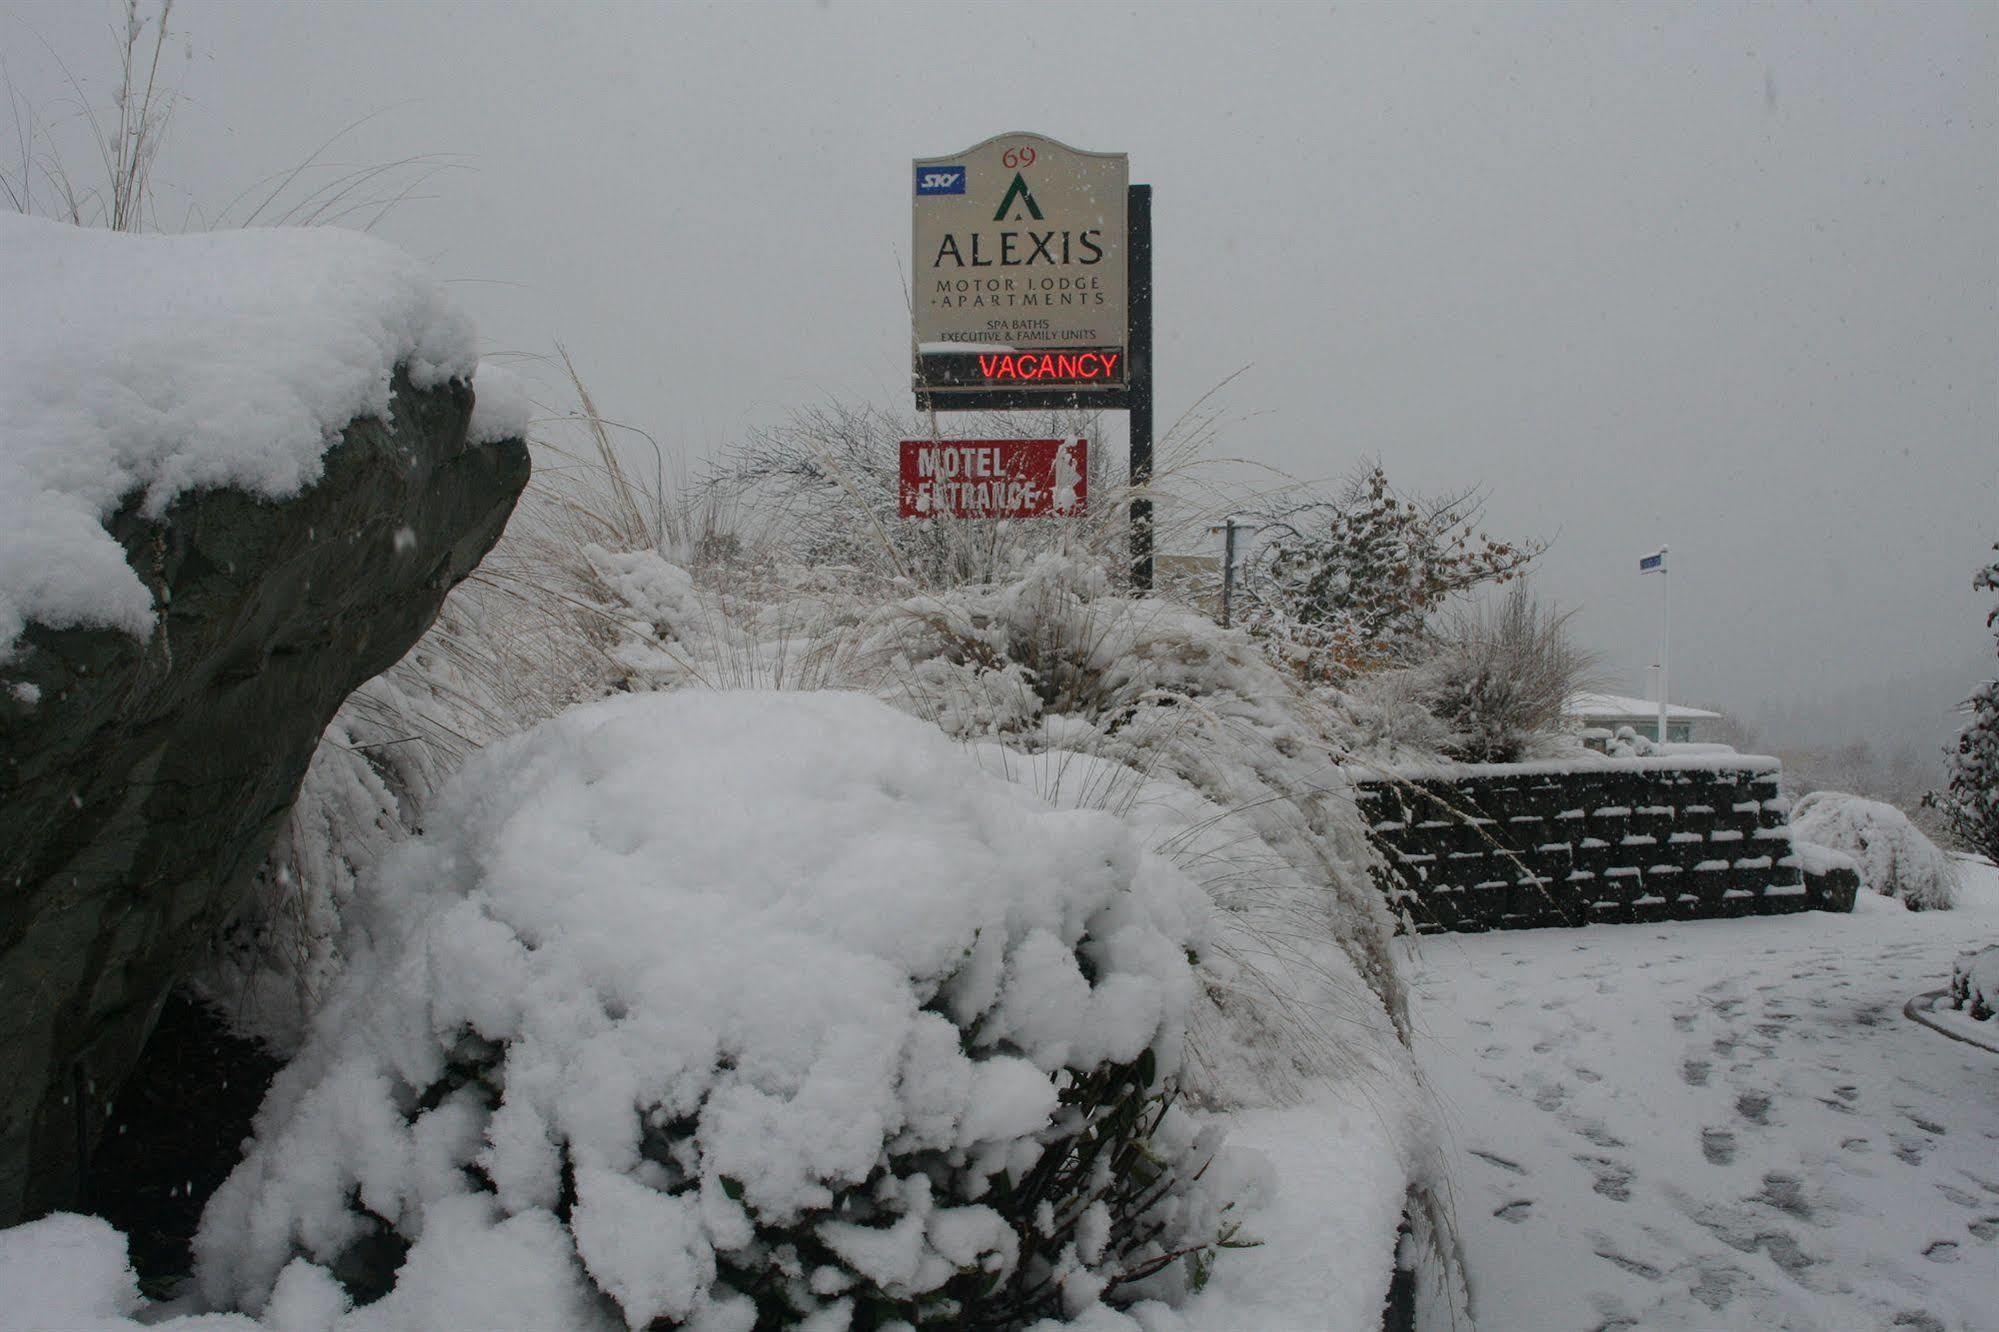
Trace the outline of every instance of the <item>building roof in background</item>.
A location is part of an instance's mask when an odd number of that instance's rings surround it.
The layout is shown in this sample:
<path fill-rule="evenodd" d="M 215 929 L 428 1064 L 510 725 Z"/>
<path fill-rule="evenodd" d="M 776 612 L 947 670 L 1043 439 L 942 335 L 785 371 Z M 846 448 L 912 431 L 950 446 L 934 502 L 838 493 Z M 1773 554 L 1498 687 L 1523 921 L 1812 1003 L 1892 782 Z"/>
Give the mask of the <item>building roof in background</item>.
<path fill-rule="evenodd" d="M 1653 700 L 1591 692 L 1580 692 L 1570 695 L 1563 709 L 1567 715 L 1584 719 L 1603 718 L 1656 718 L 1659 704 Z M 1669 703 L 1667 710 L 1668 720 L 1678 719 L 1685 720 L 1720 719 L 1721 713 Z"/>

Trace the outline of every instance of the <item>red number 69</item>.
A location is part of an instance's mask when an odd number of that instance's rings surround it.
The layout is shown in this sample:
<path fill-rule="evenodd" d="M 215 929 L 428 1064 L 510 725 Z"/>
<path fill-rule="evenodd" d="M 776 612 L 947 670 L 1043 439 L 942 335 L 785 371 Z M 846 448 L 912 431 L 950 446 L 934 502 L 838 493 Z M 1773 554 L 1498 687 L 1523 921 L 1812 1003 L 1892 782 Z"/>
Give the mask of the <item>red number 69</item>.
<path fill-rule="evenodd" d="M 1003 166 L 1008 169 L 1024 168 L 1033 165 L 1036 159 L 1036 150 L 1030 146 L 1006 149 L 1002 157 Z"/>

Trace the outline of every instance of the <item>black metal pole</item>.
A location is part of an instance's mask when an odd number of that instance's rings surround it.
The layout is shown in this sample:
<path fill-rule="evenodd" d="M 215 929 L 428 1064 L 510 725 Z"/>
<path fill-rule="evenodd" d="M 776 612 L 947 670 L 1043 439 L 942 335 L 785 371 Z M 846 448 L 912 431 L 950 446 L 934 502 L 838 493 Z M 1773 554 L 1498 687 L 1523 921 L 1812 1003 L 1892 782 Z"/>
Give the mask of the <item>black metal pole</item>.
<path fill-rule="evenodd" d="M 1130 531 L 1132 584 L 1136 590 L 1150 590 L 1154 584 L 1153 501 L 1142 494 L 1150 485 L 1153 472 L 1153 338 L 1151 185 L 1135 184 L 1128 186 L 1128 285 L 1130 344 L 1127 352 L 1130 375 L 1129 434 Z"/>

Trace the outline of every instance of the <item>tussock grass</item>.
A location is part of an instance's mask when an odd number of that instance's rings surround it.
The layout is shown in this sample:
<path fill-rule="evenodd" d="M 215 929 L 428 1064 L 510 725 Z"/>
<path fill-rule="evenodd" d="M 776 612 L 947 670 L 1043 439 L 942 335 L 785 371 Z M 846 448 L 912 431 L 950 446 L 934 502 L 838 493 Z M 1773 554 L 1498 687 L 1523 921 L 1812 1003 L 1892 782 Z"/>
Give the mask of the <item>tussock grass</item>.
<path fill-rule="evenodd" d="M 13 132 L 11 160 L 0 158 L 0 205 L 18 213 L 123 232 L 212 230 L 229 227 L 343 225 L 369 231 L 402 204 L 431 197 L 420 192 L 442 174 L 469 168 L 462 156 L 428 152 L 366 163 L 339 162 L 327 156 L 340 142 L 393 107 L 359 118 L 330 136 L 294 165 L 254 180 L 212 216 L 190 199 L 178 219 L 162 218 L 156 168 L 179 110 L 187 100 L 168 61 L 176 40 L 191 58 L 188 35 L 173 28 L 175 0 L 161 0 L 151 14 L 140 0 L 126 0 L 114 42 L 119 73 L 106 106 L 91 94 L 87 80 L 23 19 L 13 23 L 62 74 L 68 92 L 50 108 L 33 107 L 17 90 L 0 55 L 0 83 L 5 85 Z M 0 51 L 10 45 L 0 28 Z"/>

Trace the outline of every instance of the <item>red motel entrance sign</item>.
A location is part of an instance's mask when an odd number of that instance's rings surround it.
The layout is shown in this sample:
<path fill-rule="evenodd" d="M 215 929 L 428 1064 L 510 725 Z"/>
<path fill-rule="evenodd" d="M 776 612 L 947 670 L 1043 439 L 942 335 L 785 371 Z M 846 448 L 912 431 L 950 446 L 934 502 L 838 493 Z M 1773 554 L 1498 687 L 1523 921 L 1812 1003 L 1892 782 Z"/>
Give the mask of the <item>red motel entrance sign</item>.
<path fill-rule="evenodd" d="M 1087 500 L 1087 440 L 1076 438 L 1023 440 L 903 440 L 900 446 L 900 517 L 1017 518 L 1078 515 L 1085 511 Z"/>

